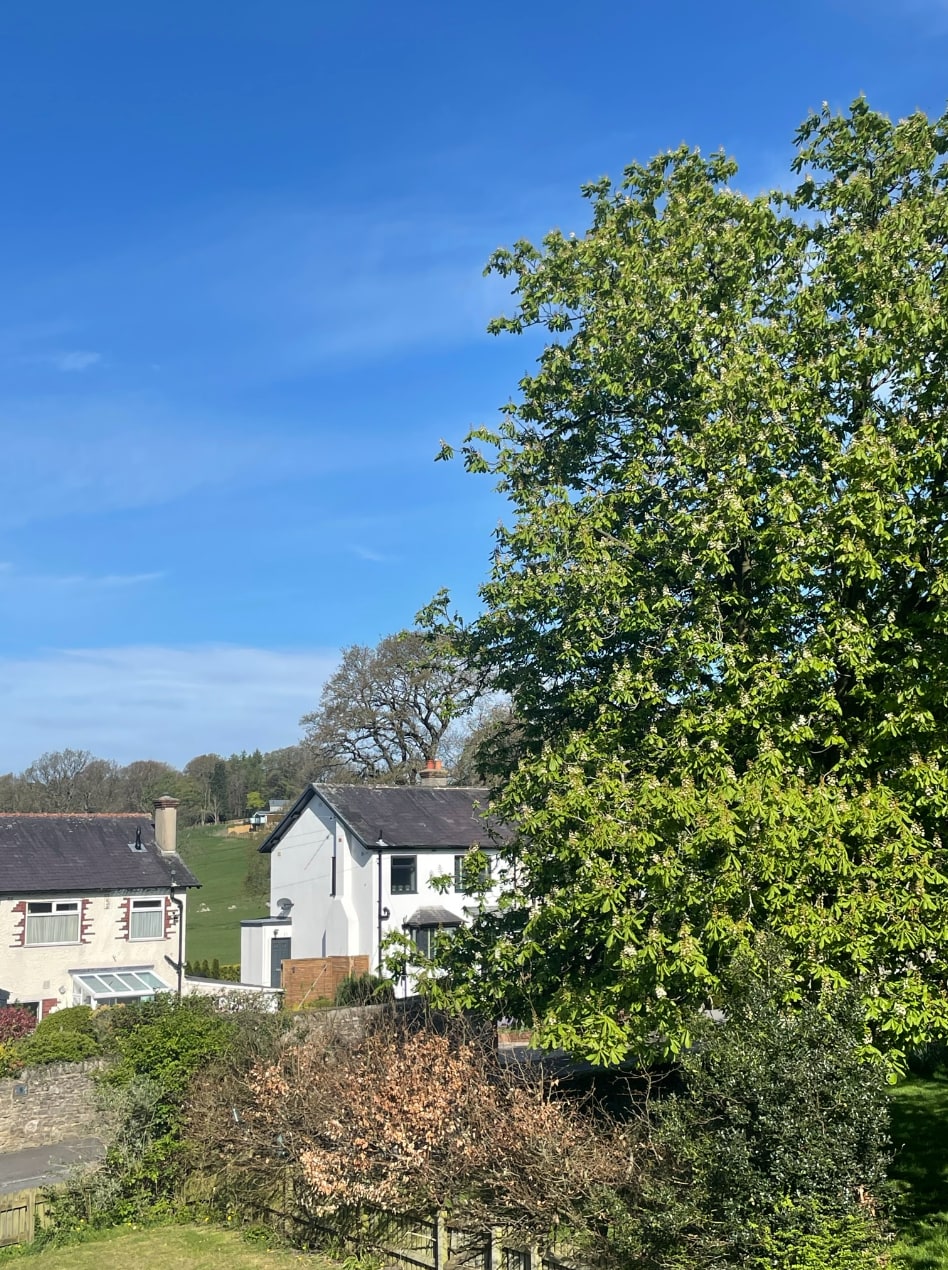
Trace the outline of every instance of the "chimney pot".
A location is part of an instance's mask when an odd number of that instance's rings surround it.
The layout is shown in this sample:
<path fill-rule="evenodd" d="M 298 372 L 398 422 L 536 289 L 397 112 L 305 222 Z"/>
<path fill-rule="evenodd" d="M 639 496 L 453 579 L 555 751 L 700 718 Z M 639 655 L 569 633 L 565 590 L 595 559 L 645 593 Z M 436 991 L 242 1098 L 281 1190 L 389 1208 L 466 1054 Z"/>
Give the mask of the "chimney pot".
<path fill-rule="evenodd" d="M 440 760 L 433 760 L 429 759 L 426 763 L 425 768 L 418 773 L 419 783 L 423 786 L 430 788 L 440 788 L 448 785 L 448 774 L 444 769 Z"/>
<path fill-rule="evenodd" d="M 176 854 L 177 810 L 181 802 L 167 794 L 155 799 L 154 808 L 155 838 L 162 854 L 171 855 Z"/>

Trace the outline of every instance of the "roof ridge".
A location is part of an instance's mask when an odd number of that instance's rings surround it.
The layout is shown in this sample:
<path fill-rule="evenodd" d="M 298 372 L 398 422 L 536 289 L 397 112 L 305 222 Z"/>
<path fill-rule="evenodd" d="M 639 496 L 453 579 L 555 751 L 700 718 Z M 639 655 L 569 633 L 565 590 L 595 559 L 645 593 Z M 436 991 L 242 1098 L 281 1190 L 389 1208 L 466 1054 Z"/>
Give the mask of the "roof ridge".
<path fill-rule="evenodd" d="M 12 816 L 20 818 L 53 818 L 112 819 L 127 818 L 132 819 L 151 818 L 147 812 L 83 812 L 79 811 L 63 812 L 35 812 L 0 810 L 0 818 Z"/>

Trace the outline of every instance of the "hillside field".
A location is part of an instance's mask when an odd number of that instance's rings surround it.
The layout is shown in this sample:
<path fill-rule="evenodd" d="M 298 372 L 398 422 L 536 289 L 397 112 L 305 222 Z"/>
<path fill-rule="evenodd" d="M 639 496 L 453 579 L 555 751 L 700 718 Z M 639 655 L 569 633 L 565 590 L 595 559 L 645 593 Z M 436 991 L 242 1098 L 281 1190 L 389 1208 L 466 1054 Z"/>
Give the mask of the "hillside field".
<path fill-rule="evenodd" d="M 181 829 L 178 836 L 179 853 L 202 884 L 200 889 L 189 893 L 186 935 L 186 956 L 191 961 L 217 958 L 223 964 L 240 962 L 240 920 L 267 916 L 267 900 L 249 897 L 244 886 L 249 862 L 264 836 L 259 833 L 251 837 L 228 837 L 225 825 L 204 825 Z"/>

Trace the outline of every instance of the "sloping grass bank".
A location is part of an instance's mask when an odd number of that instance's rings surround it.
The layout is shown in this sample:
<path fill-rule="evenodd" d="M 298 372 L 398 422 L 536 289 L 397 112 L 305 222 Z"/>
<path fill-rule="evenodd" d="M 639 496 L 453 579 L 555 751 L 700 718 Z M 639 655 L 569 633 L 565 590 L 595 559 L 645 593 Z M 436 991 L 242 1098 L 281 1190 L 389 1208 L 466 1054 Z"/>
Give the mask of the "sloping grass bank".
<path fill-rule="evenodd" d="M 897 1213 L 900 1237 L 893 1252 L 893 1266 L 903 1270 L 948 1270 L 948 1074 L 942 1073 L 932 1078 L 911 1078 L 893 1090 L 891 1107 L 893 1140 L 896 1150 L 892 1174 L 898 1192 Z"/>
<path fill-rule="evenodd" d="M 179 834 L 179 849 L 182 857 L 202 883 L 201 889 L 189 893 L 186 938 L 187 956 L 190 961 L 218 958 L 221 963 L 237 963 L 240 959 L 240 920 L 266 916 L 268 904 L 248 897 L 244 885 L 250 858 L 262 840 L 262 836 L 228 836 L 225 825 L 184 828 Z"/>

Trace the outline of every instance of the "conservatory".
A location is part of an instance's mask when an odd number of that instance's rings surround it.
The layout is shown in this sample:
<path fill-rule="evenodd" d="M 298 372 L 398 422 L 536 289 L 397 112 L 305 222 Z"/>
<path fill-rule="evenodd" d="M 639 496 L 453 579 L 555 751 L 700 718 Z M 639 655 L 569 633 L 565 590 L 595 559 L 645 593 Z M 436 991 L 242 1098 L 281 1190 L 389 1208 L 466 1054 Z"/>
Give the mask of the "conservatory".
<path fill-rule="evenodd" d="M 108 969 L 70 973 L 73 983 L 73 1004 L 95 1007 L 136 1000 L 152 999 L 157 992 L 168 992 L 173 990 L 155 974 L 152 967 L 135 967 L 118 970 Z"/>

